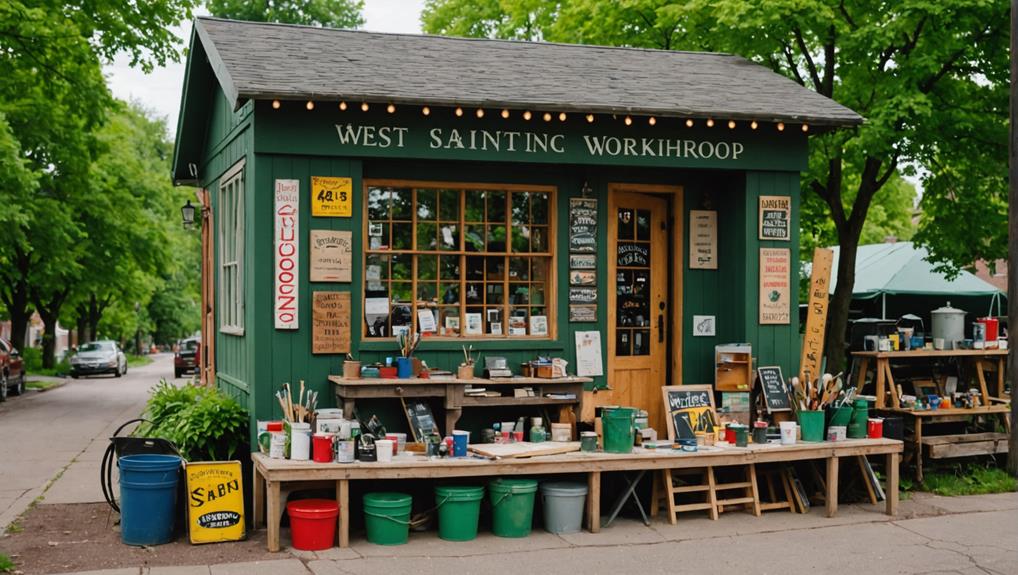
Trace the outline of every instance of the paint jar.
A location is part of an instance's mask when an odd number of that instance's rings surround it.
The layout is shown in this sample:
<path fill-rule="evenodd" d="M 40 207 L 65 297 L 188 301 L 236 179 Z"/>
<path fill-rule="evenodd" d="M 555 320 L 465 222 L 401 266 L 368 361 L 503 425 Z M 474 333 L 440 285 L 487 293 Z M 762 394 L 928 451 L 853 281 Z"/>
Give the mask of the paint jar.
<path fill-rule="evenodd" d="M 297 461 L 306 461 L 310 459 L 311 443 L 311 431 L 309 423 L 290 423 L 291 433 L 291 440 L 290 459 Z"/>
<path fill-rule="evenodd" d="M 725 433 L 725 441 L 729 443 L 734 445 L 737 439 L 736 434 L 737 424 L 730 423 L 726 426 Z"/>
<path fill-rule="evenodd" d="M 282 422 L 269 422 L 267 429 L 271 435 L 270 440 L 269 457 L 273 459 L 285 459 L 286 435 L 283 430 Z"/>
<path fill-rule="evenodd" d="M 490 428 L 482 429 L 482 434 L 481 436 L 482 440 L 481 442 L 485 444 L 491 444 L 495 443 L 495 430 Z"/>
<path fill-rule="evenodd" d="M 466 457 L 470 431 L 458 430 L 453 430 L 453 449 L 452 453 L 454 457 Z M 522 441 L 522 431 L 513 433 L 519 433 L 521 437 L 518 441 Z"/>
<path fill-rule="evenodd" d="M 753 434 L 753 443 L 758 444 L 766 444 L 767 440 L 767 423 L 765 422 L 758 421 L 754 423 Z"/>
<path fill-rule="evenodd" d="M 797 423 L 793 421 L 784 421 L 779 423 L 781 438 L 781 445 L 792 445 L 796 444 L 797 428 Z"/>
<path fill-rule="evenodd" d="M 870 418 L 868 421 L 868 437 L 874 439 L 878 439 L 883 437 L 883 419 L 879 418 Z"/>
<path fill-rule="evenodd" d="M 355 459 L 354 456 L 354 442 L 350 440 L 339 440 L 335 442 L 335 461 L 339 463 L 353 463 Z"/>
<path fill-rule="evenodd" d="M 516 442 L 523 442 L 524 440 L 524 433 L 521 429 L 520 431 L 513 431 L 512 433 L 513 441 Z"/>
<path fill-rule="evenodd" d="M 397 377 L 401 379 L 407 379 L 413 377 L 413 366 L 411 358 L 405 357 L 400 357 L 396 359 Z"/>
<path fill-rule="evenodd" d="M 392 449 L 392 453 L 395 457 L 399 452 L 399 447 L 398 438 L 396 434 L 392 433 L 387 433 L 383 439 L 389 440 L 393 442 Z"/>
<path fill-rule="evenodd" d="M 313 435 L 313 461 L 320 463 L 329 463 L 333 461 L 333 447 L 334 435 L 327 433 L 317 433 Z"/>
<path fill-rule="evenodd" d="M 748 426 L 740 425 L 735 428 L 735 432 L 736 438 L 735 445 L 738 447 L 748 447 L 748 439 L 749 433 Z"/>
<path fill-rule="evenodd" d="M 572 440 L 572 428 L 570 424 L 558 423 L 553 423 L 551 426 L 551 440 L 557 442 L 568 442 Z"/>
<path fill-rule="evenodd" d="M 395 448 L 395 441 L 388 439 L 380 439 L 375 442 L 376 452 L 376 462 L 391 462 L 393 457 L 393 452 Z"/>
<path fill-rule="evenodd" d="M 588 452 L 595 452 L 597 449 L 597 436 L 596 432 L 586 431 L 580 434 L 581 451 Z"/>
<path fill-rule="evenodd" d="M 842 441 L 846 439 L 847 435 L 847 426 L 830 426 L 828 429 L 827 441 Z"/>

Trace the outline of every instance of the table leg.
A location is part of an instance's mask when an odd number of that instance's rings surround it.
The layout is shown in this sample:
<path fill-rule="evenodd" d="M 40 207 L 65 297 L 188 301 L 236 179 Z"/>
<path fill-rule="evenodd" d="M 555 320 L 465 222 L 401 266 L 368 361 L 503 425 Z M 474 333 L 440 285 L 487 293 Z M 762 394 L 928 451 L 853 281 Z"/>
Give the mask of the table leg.
<path fill-rule="evenodd" d="M 984 363 L 980 360 L 976 359 L 975 362 L 975 370 L 977 374 L 977 378 L 979 383 L 982 396 L 982 404 L 985 406 L 990 406 L 991 404 L 989 397 L 988 389 L 984 371 Z"/>
<path fill-rule="evenodd" d="M 915 417 L 914 449 L 916 465 L 916 481 L 921 484 L 923 480 L 923 468 L 922 437 L 922 433 L 923 417 Z"/>
<path fill-rule="evenodd" d="M 895 516 L 897 512 L 898 501 L 899 497 L 899 463 L 900 455 L 897 453 L 889 453 L 886 459 L 886 484 L 885 488 L 886 504 L 886 514 L 890 516 Z"/>
<path fill-rule="evenodd" d="M 878 358 L 876 361 L 876 399 L 875 408 L 880 409 L 886 407 L 885 400 L 885 377 L 886 371 L 885 367 L 887 360 Z"/>
<path fill-rule="evenodd" d="M 254 465 L 252 471 L 252 501 L 253 505 L 252 509 L 253 513 L 252 527 L 256 529 L 260 527 L 265 519 L 265 482 L 256 465 Z"/>
<path fill-rule="evenodd" d="M 267 537 L 268 551 L 277 553 L 280 549 L 280 528 L 282 513 L 280 498 L 280 483 L 276 481 L 267 481 Z"/>
<path fill-rule="evenodd" d="M 826 509 L 827 517 L 833 517 L 836 515 L 838 506 L 838 485 L 839 459 L 836 455 L 827 459 L 826 494 Z"/>
<path fill-rule="evenodd" d="M 462 408 L 447 408 L 445 416 L 445 435 L 452 435 L 452 432 L 455 428 L 456 424 L 461 416 L 462 412 Z"/>
<path fill-rule="evenodd" d="M 349 547 L 349 525 L 350 527 L 349 516 L 350 512 L 349 507 L 349 480 L 336 480 L 336 495 L 339 506 L 338 531 L 338 540 L 340 549 Z"/>
<path fill-rule="evenodd" d="M 588 528 L 589 532 L 596 533 L 600 531 L 600 493 L 601 473 L 597 471 L 588 473 L 588 492 L 586 505 Z"/>
<path fill-rule="evenodd" d="M 343 399 L 343 412 L 344 418 L 349 420 L 353 418 L 355 405 L 355 399 Z"/>
<path fill-rule="evenodd" d="M 900 408 L 900 401 L 897 386 L 894 380 L 890 365 L 890 361 L 888 360 L 883 363 L 886 371 L 885 382 L 886 389 L 890 393 L 893 407 L 896 409 Z"/>
<path fill-rule="evenodd" d="M 857 378 L 856 391 L 856 395 L 862 394 L 869 368 L 870 357 L 862 357 L 859 362 Z"/>

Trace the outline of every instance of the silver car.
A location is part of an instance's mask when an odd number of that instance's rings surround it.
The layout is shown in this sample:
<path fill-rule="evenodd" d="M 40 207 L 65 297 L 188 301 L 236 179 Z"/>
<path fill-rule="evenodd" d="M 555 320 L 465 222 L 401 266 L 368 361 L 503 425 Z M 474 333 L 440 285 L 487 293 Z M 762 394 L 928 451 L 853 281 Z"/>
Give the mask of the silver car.
<path fill-rule="evenodd" d="M 126 356 L 117 343 L 109 340 L 91 342 L 80 345 L 70 360 L 70 374 L 73 379 L 81 376 L 105 374 L 112 374 L 116 377 L 120 377 L 128 372 Z"/>

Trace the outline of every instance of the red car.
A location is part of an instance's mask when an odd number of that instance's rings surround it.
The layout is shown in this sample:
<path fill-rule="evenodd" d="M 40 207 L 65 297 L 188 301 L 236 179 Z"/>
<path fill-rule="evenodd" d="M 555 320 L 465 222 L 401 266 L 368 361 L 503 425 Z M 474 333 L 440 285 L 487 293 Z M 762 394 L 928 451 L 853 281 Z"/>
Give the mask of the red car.
<path fill-rule="evenodd" d="M 6 339 L 0 337 L 0 401 L 6 401 L 8 394 L 17 395 L 23 394 L 24 386 L 24 379 L 23 360 L 19 351 Z"/>
<path fill-rule="evenodd" d="M 201 338 L 190 338 L 178 341 L 174 358 L 174 374 L 176 378 L 180 378 L 182 374 L 190 372 L 197 373 L 200 358 Z"/>

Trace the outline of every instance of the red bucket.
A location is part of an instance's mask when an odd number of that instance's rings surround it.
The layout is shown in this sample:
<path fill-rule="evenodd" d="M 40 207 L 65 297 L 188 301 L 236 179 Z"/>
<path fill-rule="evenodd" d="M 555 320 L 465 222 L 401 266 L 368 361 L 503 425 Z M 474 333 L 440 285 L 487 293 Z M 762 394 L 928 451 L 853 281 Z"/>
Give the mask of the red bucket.
<path fill-rule="evenodd" d="M 294 548 L 299 550 L 312 551 L 324 550 L 333 546 L 337 525 L 337 517 L 339 513 L 339 507 L 337 501 L 322 499 L 307 499 L 287 502 L 287 511 L 290 518 L 292 543 Z"/>
<path fill-rule="evenodd" d="M 984 324 L 985 328 L 985 341 L 990 342 L 998 341 L 999 331 L 999 323 L 997 319 L 992 317 L 985 317 L 983 318 L 978 318 L 976 322 Z"/>
<path fill-rule="evenodd" d="M 313 437 L 313 461 L 323 463 L 329 463 L 333 461 L 333 437 L 331 434 L 317 433 Z"/>
<path fill-rule="evenodd" d="M 868 421 L 868 438 L 878 439 L 883 437 L 883 419 L 879 418 L 869 418 Z"/>

